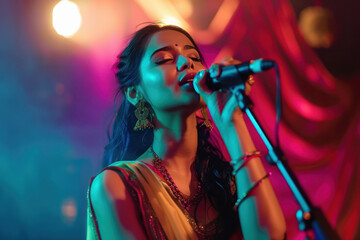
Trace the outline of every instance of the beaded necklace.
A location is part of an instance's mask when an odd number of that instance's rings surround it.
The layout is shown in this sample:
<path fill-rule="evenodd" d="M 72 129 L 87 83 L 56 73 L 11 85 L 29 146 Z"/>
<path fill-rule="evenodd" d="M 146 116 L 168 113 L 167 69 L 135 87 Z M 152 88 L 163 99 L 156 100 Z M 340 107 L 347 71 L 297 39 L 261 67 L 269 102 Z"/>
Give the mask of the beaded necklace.
<path fill-rule="evenodd" d="M 163 163 L 163 161 L 154 151 L 152 146 L 151 145 L 151 150 L 154 157 L 153 164 L 156 169 L 162 174 L 167 184 L 168 185 L 175 196 L 180 202 L 183 208 L 189 212 L 189 211 L 191 207 L 192 206 L 200 201 L 202 196 L 202 188 L 200 182 L 198 182 L 196 193 L 192 196 L 187 196 L 180 192 L 180 191 L 176 185 L 173 180 Z"/>
<path fill-rule="evenodd" d="M 175 196 L 180 202 L 184 210 L 184 213 L 187 219 L 187 221 L 191 224 L 199 239 L 209 239 L 216 231 L 217 221 L 215 220 L 211 221 L 208 225 L 203 225 L 199 223 L 190 215 L 189 211 L 192 206 L 197 203 L 202 199 L 203 195 L 202 187 L 199 181 L 196 192 L 193 196 L 187 196 L 180 192 L 164 165 L 162 160 L 154 151 L 151 145 L 151 150 L 154 157 L 153 164 L 156 170 L 160 172 L 163 176 L 167 184 Z"/>

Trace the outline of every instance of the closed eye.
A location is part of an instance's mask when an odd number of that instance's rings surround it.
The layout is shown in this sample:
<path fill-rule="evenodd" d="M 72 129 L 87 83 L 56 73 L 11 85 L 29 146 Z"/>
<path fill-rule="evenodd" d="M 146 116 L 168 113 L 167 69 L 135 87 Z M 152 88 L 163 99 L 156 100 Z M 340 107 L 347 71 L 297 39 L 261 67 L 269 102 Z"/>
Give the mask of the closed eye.
<path fill-rule="evenodd" d="M 202 60 L 200 58 L 194 57 L 190 57 L 190 59 L 194 60 L 192 61 L 200 62 Z"/>
<path fill-rule="evenodd" d="M 155 64 L 160 65 L 166 63 L 170 61 L 173 61 L 173 59 L 163 59 L 165 60 L 160 60 L 155 62 Z"/>

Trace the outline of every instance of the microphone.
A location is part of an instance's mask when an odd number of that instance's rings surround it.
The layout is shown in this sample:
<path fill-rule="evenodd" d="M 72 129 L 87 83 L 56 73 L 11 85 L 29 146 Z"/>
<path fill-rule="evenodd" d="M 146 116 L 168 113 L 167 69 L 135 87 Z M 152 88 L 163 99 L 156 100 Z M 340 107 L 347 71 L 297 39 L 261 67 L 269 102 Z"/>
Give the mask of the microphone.
<path fill-rule="evenodd" d="M 275 66 L 276 62 L 269 60 L 257 59 L 257 60 L 245 62 L 240 64 L 234 65 L 225 66 L 221 67 L 221 72 L 219 76 L 212 78 L 209 73 L 205 83 L 208 88 L 213 91 L 216 91 L 220 89 L 227 88 L 238 85 L 245 82 L 249 77 L 252 74 L 258 73 L 269 69 Z"/>

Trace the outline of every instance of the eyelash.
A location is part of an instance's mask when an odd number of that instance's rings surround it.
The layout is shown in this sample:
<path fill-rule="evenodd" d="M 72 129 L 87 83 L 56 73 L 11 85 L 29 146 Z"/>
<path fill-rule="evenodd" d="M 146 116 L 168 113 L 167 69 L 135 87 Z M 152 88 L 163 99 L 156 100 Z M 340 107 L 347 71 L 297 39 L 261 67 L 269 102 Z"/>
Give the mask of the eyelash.
<path fill-rule="evenodd" d="M 169 61 L 172 61 L 174 59 L 163 59 L 165 60 L 157 61 L 156 64 L 159 65 L 163 64 Z"/>
<path fill-rule="evenodd" d="M 169 61 L 171 61 L 174 59 L 166 59 L 156 62 L 157 65 L 160 65 L 165 63 Z M 201 62 L 201 59 L 196 57 L 190 57 L 190 59 L 196 62 Z"/>
<path fill-rule="evenodd" d="M 190 59 L 194 60 L 192 61 L 200 62 L 202 60 L 200 58 L 194 57 L 190 57 Z"/>

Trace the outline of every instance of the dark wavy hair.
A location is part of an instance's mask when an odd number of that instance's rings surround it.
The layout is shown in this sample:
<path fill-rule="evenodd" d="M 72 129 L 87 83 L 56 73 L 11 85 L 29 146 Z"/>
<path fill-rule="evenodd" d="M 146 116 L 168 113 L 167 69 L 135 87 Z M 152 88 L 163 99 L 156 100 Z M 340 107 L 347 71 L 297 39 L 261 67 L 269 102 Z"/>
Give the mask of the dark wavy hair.
<path fill-rule="evenodd" d="M 148 129 L 141 131 L 134 131 L 133 128 L 136 122 L 136 118 L 134 114 L 135 108 L 125 97 L 125 87 L 135 86 L 140 83 L 140 73 L 139 66 L 149 40 L 156 32 L 167 30 L 174 30 L 184 34 L 193 44 L 200 55 L 201 62 L 205 65 L 205 61 L 193 39 L 185 30 L 179 27 L 171 25 L 167 25 L 163 26 L 155 24 L 151 24 L 142 28 L 136 32 L 122 53 L 118 56 L 118 60 L 116 64 L 116 78 L 119 84 L 119 88 L 115 98 L 121 98 L 121 104 L 116 113 L 112 123 L 112 129 L 108 131 L 109 142 L 105 147 L 103 161 L 104 167 L 116 161 L 136 159 L 149 148 L 153 141 L 153 129 Z M 210 133 L 206 127 L 198 123 L 198 144 L 197 155 L 194 166 L 198 179 L 204 188 L 205 193 L 211 204 L 218 212 L 219 238 L 225 239 L 239 227 L 239 219 L 236 212 L 232 210 L 236 197 L 236 193 L 234 194 L 231 189 L 231 185 L 235 181 L 231 174 L 232 168 L 224 158 L 221 152 L 209 142 Z"/>

